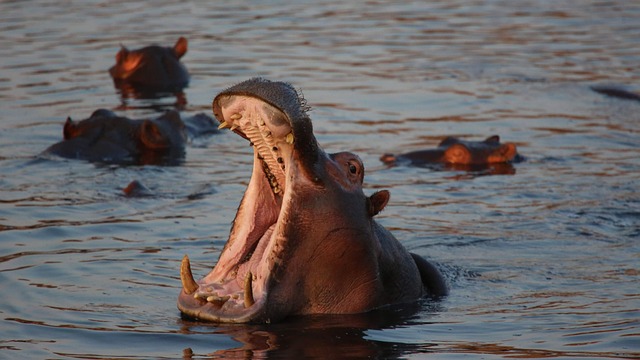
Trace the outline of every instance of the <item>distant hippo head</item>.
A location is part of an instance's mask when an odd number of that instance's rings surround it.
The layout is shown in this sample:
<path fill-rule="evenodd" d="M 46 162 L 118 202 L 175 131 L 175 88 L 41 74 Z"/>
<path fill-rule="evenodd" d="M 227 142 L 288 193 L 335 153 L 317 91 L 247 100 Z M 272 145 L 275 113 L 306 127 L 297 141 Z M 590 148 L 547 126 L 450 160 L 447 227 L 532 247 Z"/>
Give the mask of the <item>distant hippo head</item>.
<path fill-rule="evenodd" d="M 76 123 L 69 117 L 64 126 L 63 134 L 64 139 L 48 148 L 45 153 L 73 159 L 78 159 L 96 162 L 126 164 L 170 164 L 175 163 L 184 156 L 184 148 L 186 139 L 185 126 L 179 115 L 176 111 L 170 111 L 155 119 L 134 120 L 118 116 L 109 110 L 98 109 L 89 118 Z"/>
<path fill-rule="evenodd" d="M 482 141 L 466 141 L 453 137 L 448 137 L 441 141 L 437 148 L 433 149 L 415 151 L 399 155 L 384 154 L 380 159 L 387 164 L 391 164 L 407 162 L 417 166 L 440 163 L 442 164 L 479 166 L 491 164 L 509 163 L 519 159 L 515 143 L 500 143 L 500 139 L 498 135 L 493 135 Z"/>
<path fill-rule="evenodd" d="M 448 137 L 441 142 L 438 147 L 444 149 L 444 154 L 443 158 L 445 162 L 453 164 L 474 165 L 478 165 L 496 163 L 503 163 L 512 161 L 515 157 L 517 153 L 516 145 L 512 143 L 507 143 L 501 144 L 500 139 L 498 135 L 494 135 L 487 138 L 483 141 L 466 141 L 458 139 L 454 137 Z"/>
<path fill-rule="evenodd" d="M 340 314 L 365 312 L 384 305 L 411 302 L 426 295 L 443 296 L 447 291 L 442 277 L 435 267 L 420 257 L 409 253 L 387 230 L 372 219 L 389 201 L 389 191 L 383 190 L 366 197 L 362 189 L 364 167 L 359 157 L 351 152 L 328 154 L 317 144 L 304 100 L 290 84 L 253 78 L 223 91 L 213 100 L 213 111 L 223 127 L 229 128 L 250 142 L 255 150 L 252 175 L 239 207 L 227 242 L 213 270 L 197 283 L 193 278 L 188 257 L 184 256 L 181 271 L 183 287 L 178 299 L 178 308 L 187 316 L 215 322 L 270 322 L 292 315 L 327 313 Z"/>
<path fill-rule="evenodd" d="M 177 92 L 186 87 L 189 81 L 189 75 L 184 65 L 180 62 L 180 58 L 187 52 L 187 40 L 181 36 L 173 47 L 163 47 L 154 45 L 135 50 L 128 50 L 124 45 L 116 55 L 116 64 L 108 70 L 114 81 L 115 86 L 120 89 L 126 89 L 130 88 L 144 92 Z"/>

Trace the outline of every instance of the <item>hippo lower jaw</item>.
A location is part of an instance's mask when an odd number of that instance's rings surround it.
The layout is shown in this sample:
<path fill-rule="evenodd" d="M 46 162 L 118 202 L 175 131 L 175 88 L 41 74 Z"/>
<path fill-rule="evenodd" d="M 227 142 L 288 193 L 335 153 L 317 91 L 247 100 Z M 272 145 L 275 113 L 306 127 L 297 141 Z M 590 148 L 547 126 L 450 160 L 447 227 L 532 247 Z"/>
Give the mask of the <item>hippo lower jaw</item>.
<path fill-rule="evenodd" d="M 268 321 L 272 315 L 266 305 L 270 285 L 276 278 L 277 269 L 281 263 L 287 239 L 284 233 L 288 219 L 292 192 L 289 179 L 294 156 L 293 147 L 294 137 L 290 120 L 282 111 L 256 98 L 240 96 L 219 99 L 221 117 L 226 120 L 219 126 L 228 128 L 249 140 L 254 148 L 254 163 L 251 179 L 239 208 L 228 240 L 215 267 L 205 278 L 196 282 L 192 276 L 188 256 L 184 256 L 181 268 L 181 277 L 183 288 L 178 300 L 178 307 L 185 315 L 213 322 L 235 322 Z"/>

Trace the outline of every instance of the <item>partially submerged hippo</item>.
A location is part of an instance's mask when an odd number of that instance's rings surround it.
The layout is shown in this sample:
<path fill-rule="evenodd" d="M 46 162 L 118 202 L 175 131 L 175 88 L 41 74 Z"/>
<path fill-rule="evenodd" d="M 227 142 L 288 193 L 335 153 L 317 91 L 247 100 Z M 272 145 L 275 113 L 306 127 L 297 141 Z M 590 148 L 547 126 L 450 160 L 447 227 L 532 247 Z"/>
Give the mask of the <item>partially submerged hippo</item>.
<path fill-rule="evenodd" d="M 630 91 L 618 86 L 608 85 L 594 85 L 590 87 L 593 91 L 601 94 L 612 97 L 625 100 L 633 100 L 640 101 L 640 94 Z"/>
<path fill-rule="evenodd" d="M 180 58 L 187 52 L 187 40 L 181 36 L 173 47 L 164 47 L 153 45 L 135 50 L 128 50 L 124 45 L 116 55 L 116 64 L 108 70 L 117 88 L 128 91 L 131 89 L 143 92 L 179 92 L 187 86 L 189 81 L 189 74 L 184 65 L 180 62 Z"/>
<path fill-rule="evenodd" d="M 516 146 L 514 143 L 500 143 L 500 139 L 498 135 L 494 135 L 487 138 L 483 141 L 466 141 L 453 137 L 447 137 L 434 149 L 422 150 L 405 153 L 400 155 L 385 154 L 379 159 L 389 166 L 398 163 L 408 163 L 415 166 L 422 166 L 432 164 L 440 164 L 463 165 L 479 166 L 500 163 L 507 163 L 520 160 Z"/>
<path fill-rule="evenodd" d="M 154 119 L 134 120 L 119 116 L 110 110 L 98 109 L 87 119 L 77 122 L 68 117 L 64 125 L 63 134 L 64 139 L 45 150 L 43 154 L 50 154 L 73 159 L 78 159 L 96 162 L 120 164 L 155 165 L 169 165 L 179 163 L 184 157 L 188 126 L 184 123 L 187 122 L 191 128 L 198 127 L 201 132 L 216 131 L 216 122 L 202 113 L 183 121 L 178 112 L 172 110 Z M 204 124 L 208 118 L 210 126 Z"/>
<path fill-rule="evenodd" d="M 152 191 L 139 181 L 137 180 L 133 180 L 122 190 L 124 195 L 128 197 L 151 197 L 154 195 Z"/>
<path fill-rule="evenodd" d="M 340 314 L 365 312 L 389 304 L 412 302 L 428 295 L 436 297 L 447 294 L 445 282 L 436 267 L 417 255 L 409 253 L 387 230 L 372 218 L 384 208 L 389 199 L 389 191 L 383 190 L 366 197 L 362 189 L 364 167 L 357 155 L 347 152 L 326 154 L 314 138 L 311 120 L 307 115 L 305 102 L 290 84 L 259 79 L 251 79 L 223 91 L 213 100 L 213 112 L 222 125 L 250 141 L 254 149 L 254 162 L 252 176 L 234 220 L 229 238 L 213 270 L 197 283 L 192 276 L 188 256 L 184 256 L 181 268 L 182 290 L 178 299 L 178 307 L 185 316 L 216 322 L 273 322 L 291 315 L 327 313 Z"/>

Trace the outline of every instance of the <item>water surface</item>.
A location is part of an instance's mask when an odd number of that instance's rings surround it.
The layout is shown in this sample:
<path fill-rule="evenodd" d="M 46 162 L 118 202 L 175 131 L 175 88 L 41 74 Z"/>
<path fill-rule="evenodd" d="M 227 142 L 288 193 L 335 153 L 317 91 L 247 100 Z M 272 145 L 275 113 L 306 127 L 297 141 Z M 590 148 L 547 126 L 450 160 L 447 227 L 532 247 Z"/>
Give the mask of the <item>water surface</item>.
<path fill-rule="evenodd" d="M 119 358 L 298 357 L 449 358 L 476 357 L 627 358 L 640 356 L 640 159 L 640 102 L 609 97 L 591 91 L 589 86 L 609 84 L 640 93 L 640 5 L 630 1 L 540 1 L 517 1 L 347 2 L 343 1 L 267 2 L 132 2 L 70 1 L 1 2 L 0 7 L 0 168 L 0 358 Z M 178 271 L 182 255 L 189 254 L 197 277 L 207 273 L 219 255 L 250 174 L 252 150 L 244 140 L 230 134 L 218 135 L 190 144 L 184 164 L 176 167 L 99 165 L 78 161 L 36 158 L 39 152 L 60 139 L 65 118 L 84 119 L 101 106 L 133 118 L 152 116 L 177 105 L 184 113 L 209 112 L 212 98 L 223 88 L 255 76 L 287 81 L 301 89 L 311 106 L 316 136 L 327 151 L 356 151 L 366 166 L 365 193 L 389 188 L 392 200 L 378 218 L 409 249 L 439 264 L 451 287 L 451 295 L 439 303 L 423 302 L 414 308 L 390 309 L 365 315 L 305 317 L 267 325 L 216 326 L 181 319 L 175 304 L 180 287 Z M 107 72 L 121 44 L 134 48 L 153 43 L 172 45 L 180 35 L 189 38 L 189 50 L 183 60 L 193 76 L 183 98 L 129 99 L 117 93 Z M 379 160 L 380 155 L 434 147 L 446 135 L 479 141 L 494 133 L 515 144 L 528 161 L 516 164 L 509 175 L 403 167 L 386 168 Z M 126 198 L 120 190 L 136 178 L 157 194 L 150 198 Z"/>

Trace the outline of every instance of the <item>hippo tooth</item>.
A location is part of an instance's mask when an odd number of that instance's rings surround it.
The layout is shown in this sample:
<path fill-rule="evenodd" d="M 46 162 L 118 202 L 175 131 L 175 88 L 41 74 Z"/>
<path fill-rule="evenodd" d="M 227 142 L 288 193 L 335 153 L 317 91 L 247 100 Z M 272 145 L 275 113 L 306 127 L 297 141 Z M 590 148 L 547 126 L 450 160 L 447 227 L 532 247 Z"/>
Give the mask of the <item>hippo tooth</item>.
<path fill-rule="evenodd" d="M 239 125 L 235 125 L 231 126 L 230 130 L 233 131 L 239 127 Z"/>
<path fill-rule="evenodd" d="M 222 129 L 230 127 L 229 126 L 229 124 L 227 122 L 223 121 L 223 123 L 222 121 L 218 127 L 218 129 Z"/>
<path fill-rule="evenodd" d="M 285 141 L 289 144 L 293 144 L 294 140 L 294 136 L 293 133 L 288 133 L 285 138 Z"/>
<path fill-rule="evenodd" d="M 255 303 L 253 296 L 252 289 L 252 276 L 251 272 L 248 272 L 245 278 L 244 287 L 244 302 L 245 308 L 247 308 L 251 306 Z"/>
<path fill-rule="evenodd" d="M 182 260 L 180 272 L 181 279 L 183 287 L 185 293 L 189 295 L 195 292 L 198 288 L 197 284 L 193 277 L 190 267 L 190 262 L 188 256 L 189 255 L 185 255 Z"/>
<path fill-rule="evenodd" d="M 231 120 L 237 120 L 242 118 L 242 114 L 238 113 L 235 113 L 233 114 L 229 117 Z"/>
<path fill-rule="evenodd" d="M 217 295 L 212 295 L 207 297 L 207 302 L 212 302 L 217 303 L 221 305 L 223 304 L 230 299 L 230 296 L 229 295 L 223 296 L 219 296 L 216 294 Z"/>

